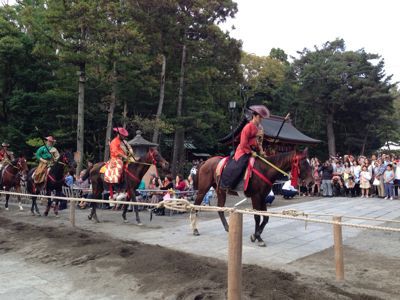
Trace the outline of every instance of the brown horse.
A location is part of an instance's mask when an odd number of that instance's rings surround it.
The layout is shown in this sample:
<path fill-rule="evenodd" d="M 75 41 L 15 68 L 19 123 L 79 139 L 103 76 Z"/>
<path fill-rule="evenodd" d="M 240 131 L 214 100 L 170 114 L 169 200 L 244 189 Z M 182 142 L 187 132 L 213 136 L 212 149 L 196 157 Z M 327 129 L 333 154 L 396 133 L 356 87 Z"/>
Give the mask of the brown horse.
<path fill-rule="evenodd" d="M 13 187 L 17 193 L 21 193 L 21 180 L 25 181 L 28 172 L 28 168 L 27 163 L 25 158 L 21 156 L 17 159 L 13 160 L 13 161 L 4 167 L 0 175 L 0 186 L 2 190 L 8 191 Z M 6 193 L 6 198 L 5 209 L 8 210 L 8 204 L 10 195 Z M 19 204 L 19 210 L 23 210 L 21 203 L 21 197 L 17 196 Z"/>
<path fill-rule="evenodd" d="M 268 165 L 260 159 L 256 158 L 254 165 L 252 176 L 248 184 L 248 188 L 245 192 L 246 197 L 250 197 L 252 201 L 252 206 L 254 210 L 266 211 L 266 204 L 265 199 L 271 189 L 273 184 L 281 174 L 278 170 Z M 220 179 L 216 177 L 216 168 L 222 157 L 212 157 L 199 166 L 194 180 L 195 188 L 199 190 L 195 201 L 195 205 L 200 205 L 207 191 L 213 186 L 217 194 L 219 207 L 224 207 L 226 200 L 226 192 L 218 187 L 217 183 Z M 312 170 L 307 158 L 308 152 L 306 148 L 303 152 L 293 151 L 268 157 L 268 161 L 284 171 L 289 171 L 295 162 L 298 162 L 298 168 L 300 172 L 299 179 L 304 181 L 308 184 L 313 181 Z M 263 216 L 263 220 L 260 225 L 260 215 L 254 215 L 255 223 L 255 233 L 251 235 L 251 242 L 258 241 L 259 246 L 266 246 L 261 237 L 263 230 L 269 219 L 269 216 Z M 225 217 L 224 212 L 218 212 L 223 225 L 226 231 L 228 231 L 228 224 Z M 200 235 L 196 227 L 193 231 L 193 235 Z"/>
<path fill-rule="evenodd" d="M 136 201 L 136 197 L 135 192 L 141 181 L 141 180 L 148 170 L 151 165 L 159 166 L 166 170 L 169 166 L 169 164 L 155 148 L 149 148 L 149 150 L 139 159 L 124 166 L 123 180 L 127 194 L 127 201 Z M 109 188 L 108 183 L 104 182 L 104 175 L 100 173 L 101 168 L 104 166 L 105 162 L 96 163 L 90 171 L 90 175 L 92 186 L 92 198 L 97 199 L 101 199 L 105 187 Z M 97 203 L 91 203 L 91 210 L 88 216 L 89 221 L 92 219 L 99 222 L 96 212 Z M 138 207 L 135 204 L 134 209 L 137 223 L 141 224 Z M 124 205 L 122 216 L 125 222 L 127 222 L 126 215 L 128 209 L 128 205 Z"/>

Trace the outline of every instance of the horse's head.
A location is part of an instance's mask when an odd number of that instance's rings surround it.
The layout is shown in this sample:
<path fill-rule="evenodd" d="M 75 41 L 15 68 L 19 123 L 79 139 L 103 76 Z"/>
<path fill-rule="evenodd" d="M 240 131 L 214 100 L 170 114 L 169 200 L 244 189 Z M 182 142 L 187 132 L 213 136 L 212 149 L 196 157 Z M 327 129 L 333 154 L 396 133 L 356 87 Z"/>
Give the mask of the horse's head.
<path fill-rule="evenodd" d="M 66 170 L 75 170 L 76 166 L 76 164 L 73 158 L 73 155 L 69 152 L 64 152 L 60 154 L 60 158 L 59 158 L 58 162 L 64 165 Z"/>
<path fill-rule="evenodd" d="M 156 148 L 150 148 L 146 156 L 146 161 L 149 163 L 151 163 L 157 166 L 159 166 L 164 170 L 168 170 L 169 168 L 169 163 L 164 159 Z"/>
<path fill-rule="evenodd" d="M 21 156 L 17 159 L 16 164 L 16 166 L 20 173 L 22 174 L 23 178 L 26 178 L 29 169 L 25 157 Z"/>
<path fill-rule="evenodd" d="M 299 166 L 299 178 L 302 182 L 303 180 L 308 187 L 313 181 L 312 167 L 310 164 L 308 157 L 308 147 L 304 150 L 299 152 L 296 152 L 296 157 L 298 158 Z"/>

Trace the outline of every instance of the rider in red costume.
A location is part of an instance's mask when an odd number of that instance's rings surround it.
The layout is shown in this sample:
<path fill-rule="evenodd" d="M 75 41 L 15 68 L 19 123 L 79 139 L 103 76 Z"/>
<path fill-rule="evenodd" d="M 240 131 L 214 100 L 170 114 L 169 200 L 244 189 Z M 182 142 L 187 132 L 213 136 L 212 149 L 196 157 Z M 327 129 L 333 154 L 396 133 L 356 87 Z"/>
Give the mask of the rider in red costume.
<path fill-rule="evenodd" d="M 249 107 L 249 109 L 252 113 L 252 120 L 243 127 L 240 137 L 240 142 L 236 150 L 233 158 L 228 163 L 224 171 L 224 176 L 222 176 L 221 181 L 220 188 L 225 189 L 234 189 L 241 180 L 243 175 L 252 151 L 256 151 L 263 152 L 262 147 L 263 146 L 258 143 L 257 138 L 263 130 L 261 124 L 262 118 L 268 118 L 270 115 L 269 110 L 263 105 L 254 105 Z"/>

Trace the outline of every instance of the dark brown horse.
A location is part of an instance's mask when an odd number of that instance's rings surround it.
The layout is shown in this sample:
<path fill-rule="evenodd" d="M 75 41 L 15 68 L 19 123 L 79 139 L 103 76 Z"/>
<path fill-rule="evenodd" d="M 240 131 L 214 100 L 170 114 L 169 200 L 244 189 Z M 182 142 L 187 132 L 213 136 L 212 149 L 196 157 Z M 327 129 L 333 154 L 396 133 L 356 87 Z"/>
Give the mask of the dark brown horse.
<path fill-rule="evenodd" d="M 25 180 L 28 172 L 28 168 L 27 163 L 25 158 L 21 156 L 17 159 L 14 160 L 3 168 L 0 177 L 0 186 L 2 190 L 8 191 L 13 187 L 17 193 L 21 193 L 21 180 Z M 8 210 L 8 203 L 10 195 L 6 193 L 6 198 L 5 209 Z M 17 195 L 20 210 L 24 210 L 21 204 L 21 197 Z"/>
<path fill-rule="evenodd" d="M 166 170 L 169 166 L 169 164 L 155 148 L 149 148 L 149 150 L 139 159 L 124 166 L 123 177 L 124 189 L 127 193 L 127 201 L 136 201 L 136 197 L 135 192 L 141 181 L 141 180 L 148 170 L 151 165 L 159 166 Z M 109 184 L 104 181 L 104 175 L 100 173 L 101 168 L 104 166 L 105 162 L 99 162 L 93 166 L 90 172 L 90 176 L 92 185 L 92 198 L 97 199 L 102 199 L 102 194 L 105 188 L 109 188 Z M 91 203 L 91 210 L 88 216 L 89 221 L 92 219 L 99 222 L 96 212 L 97 203 Z M 138 207 L 135 204 L 134 209 L 137 223 L 141 224 Z M 125 222 L 127 221 L 126 216 L 128 205 L 124 205 L 122 216 Z"/>
<path fill-rule="evenodd" d="M 266 211 L 266 204 L 265 199 L 271 189 L 273 184 L 281 174 L 281 173 L 261 160 L 256 158 L 254 165 L 253 173 L 245 193 L 246 197 L 250 197 L 252 201 L 252 206 L 254 210 Z M 195 205 L 200 205 L 205 195 L 212 185 L 216 190 L 219 207 L 224 207 L 226 200 L 226 192 L 218 188 L 217 183 L 219 179 L 216 178 L 216 168 L 222 157 L 213 157 L 199 165 L 195 179 L 195 189 L 199 190 L 195 201 Z M 268 161 L 284 171 L 290 171 L 295 161 L 298 162 L 298 168 L 300 172 L 299 179 L 304 181 L 308 184 L 313 181 L 312 170 L 307 158 L 307 149 L 301 152 L 293 151 L 268 157 Z M 263 216 L 263 220 L 260 224 L 260 215 L 254 215 L 255 223 L 255 233 L 251 235 L 251 241 L 254 242 L 257 240 L 260 246 L 266 246 L 261 237 L 263 230 L 269 219 L 269 216 Z M 224 212 L 218 212 L 223 225 L 226 231 L 228 231 L 228 224 L 225 217 Z M 196 227 L 193 231 L 193 235 L 200 235 Z"/>
<path fill-rule="evenodd" d="M 54 190 L 56 196 L 62 196 L 62 187 L 65 181 L 65 177 L 69 170 L 73 168 L 74 161 L 73 158 L 69 152 L 66 152 L 61 154 L 59 159 L 53 163 L 48 172 L 46 180 L 44 182 L 37 184 L 34 181 L 32 176 L 36 168 L 31 169 L 28 174 L 27 183 L 27 189 L 28 193 L 39 195 L 42 191 L 49 197 Z M 41 216 L 37 204 L 37 197 L 32 197 L 32 202 L 31 211 L 32 215 L 35 215 L 35 211 L 38 216 Z M 47 216 L 50 210 L 52 202 L 52 199 L 48 198 L 47 205 L 44 215 Z M 57 217 L 58 215 L 58 210 L 59 200 L 55 200 L 54 212 Z"/>

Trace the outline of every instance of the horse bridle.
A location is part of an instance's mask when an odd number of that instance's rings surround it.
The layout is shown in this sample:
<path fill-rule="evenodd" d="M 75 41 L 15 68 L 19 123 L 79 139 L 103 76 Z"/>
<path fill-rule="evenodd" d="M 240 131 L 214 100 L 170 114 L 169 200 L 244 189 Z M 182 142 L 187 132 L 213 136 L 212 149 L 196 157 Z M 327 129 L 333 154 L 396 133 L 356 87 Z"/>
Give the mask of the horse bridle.
<path fill-rule="evenodd" d="M 136 160 L 133 162 L 131 162 L 135 164 L 152 165 L 156 165 L 157 163 L 157 161 L 154 156 L 155 151 L 153 150 L 149 150 L 148 156 L 149 154 L 151 161 L 152 159 L 152 164 L 148 163 L 140 162 Z M 130 164 L 126 165 L 125 170 L 126 174 L 133 179 L 138 182 L 142 181 L 135 175 L 131 172 L 129 171 L 128 166 Z"/>

